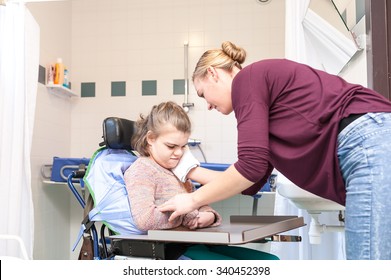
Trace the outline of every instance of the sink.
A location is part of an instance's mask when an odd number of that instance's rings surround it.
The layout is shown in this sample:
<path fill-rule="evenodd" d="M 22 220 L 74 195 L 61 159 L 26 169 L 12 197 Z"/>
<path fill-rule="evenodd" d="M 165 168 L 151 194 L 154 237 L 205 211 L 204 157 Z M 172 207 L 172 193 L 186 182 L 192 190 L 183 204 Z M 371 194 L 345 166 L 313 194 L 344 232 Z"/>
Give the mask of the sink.
<path fill-rule="evenodd" d="M 343 223 L 336 225 L 331 225 L 321 224 L 319 221 L 319 217 L 322 212 L 341 211 L 345 210 L 345 207 L 333 201 L 321 197 L 311 193 L 299 187 L 292 182 L 279 172 L 277 175 L 277 192 L 282 196 L 286 198 L 298 208 L 307 211 L 311 218 L 308 233 L 310 244 L 320 244 L 322 239 L 321 235 L 325 232 L 344 232 L 344 227 Z"/>
<path fill-rule="evenodd" d="M 301 209 L 307 210 L 309 212 L 339 211 L 345 209 L 345 207 L 335 202 L 321 197 L 311 193 L 299 187 L 292 182 L 280 173 L 278 173 L 277 180 L 277 192 L 282 196 L 288 199 L 297 207 Z"/>

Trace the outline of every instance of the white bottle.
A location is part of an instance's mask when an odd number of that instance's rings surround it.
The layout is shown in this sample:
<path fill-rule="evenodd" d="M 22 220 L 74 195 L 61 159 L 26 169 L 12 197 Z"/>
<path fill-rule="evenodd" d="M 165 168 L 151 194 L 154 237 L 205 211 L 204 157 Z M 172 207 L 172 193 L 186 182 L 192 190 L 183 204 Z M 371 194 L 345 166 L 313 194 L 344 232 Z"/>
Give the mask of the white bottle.
<path fill-rule="evenodd" d="M 63 86 L 67 88 L 69 88 L 69 72 L 67 68 L 65 68 L 64 71 L 64 77 Z"/>
<path fill-rule="evenodd" d="M 49 64 L 48 71 L 47 84 L 49 85 L 53 85 L 54 81 L 55 69 L 54 65 L 51 64 L 50 66 Z"/>

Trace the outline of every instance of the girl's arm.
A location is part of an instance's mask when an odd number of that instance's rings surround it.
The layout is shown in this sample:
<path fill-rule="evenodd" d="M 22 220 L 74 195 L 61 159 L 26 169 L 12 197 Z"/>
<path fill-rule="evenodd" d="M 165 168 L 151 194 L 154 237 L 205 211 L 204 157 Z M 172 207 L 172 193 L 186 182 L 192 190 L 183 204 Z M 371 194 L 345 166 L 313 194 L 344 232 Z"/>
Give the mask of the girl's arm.
<path fill-rule="evenodd" d="M 169 220 L 170 213 L 163 213 L 158 210 L 155 199 L 156 184 L 154 183 L 153 178 L 145 169 L 139 170 L 128 170 L 125 174 L 125 179 L 132 216 L 136 226 L 139 229 L 145 231 L 152 229 L 165 229 L 174 228 L 182 224 L 182 215 L 170 221 Z"/>
<path fill-rule="evenodd" d="M 222 218 L 220 214 L 209 206 L 204 206 L 199 209 L 191 212 L 185 215 L 182 224 L 184 226 L 191 229 L 210 227 L 212 227 L 217 226 L 221 224 Z"/>

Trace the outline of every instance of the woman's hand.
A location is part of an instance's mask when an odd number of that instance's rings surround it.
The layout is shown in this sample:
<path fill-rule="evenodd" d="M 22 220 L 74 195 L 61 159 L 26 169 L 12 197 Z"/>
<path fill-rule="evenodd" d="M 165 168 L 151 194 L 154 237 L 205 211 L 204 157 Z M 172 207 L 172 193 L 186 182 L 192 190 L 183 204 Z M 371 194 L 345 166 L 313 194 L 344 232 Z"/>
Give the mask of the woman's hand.
<path fill-rule="evenodd" d="M 196 204 L 193 200 L 193 193 L 188 193 L 186 194 L 180 194 L 175 196 L 158 207 L 158 209 L 162 212 L 168 212 L 172 211 L 173 212 L 170 217 L 169 220 L 171 222 L 176 218 L 179 216 L 186 214 L 198 208 Z"/>

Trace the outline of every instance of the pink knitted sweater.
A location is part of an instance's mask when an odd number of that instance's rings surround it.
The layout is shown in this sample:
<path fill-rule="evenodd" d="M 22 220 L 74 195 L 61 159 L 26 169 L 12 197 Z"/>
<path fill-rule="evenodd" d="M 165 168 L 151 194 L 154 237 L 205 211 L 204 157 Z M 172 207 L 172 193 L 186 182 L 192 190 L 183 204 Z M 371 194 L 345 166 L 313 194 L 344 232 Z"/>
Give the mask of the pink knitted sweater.
<path fill-rule="evenodd" d="M 152 229 L 167 229 L 182 226 L 188 227 L 192 224 L 192 220 L 197 218 L 199 212 L 207 211 L 215 213 L 215 222 L 210 226 L 217 226 L 221 224 L 222 217 L 209 206 L 204 206 L 199 209 L 177 218 L 172 222 L 167 221 L 172 212 L 161 213 L 156 207 L 160 205 L 177 194 L 189 192 L 193 191 L 193 186 L 190 181 L 184 184 L 180 182 L 172 172 L 162 167 L 153 160 L 147 157 L 140 157 L 128 168 L 124 175 L 131 210 L 134 222 L 139 230 L 146 231 Z"/>

